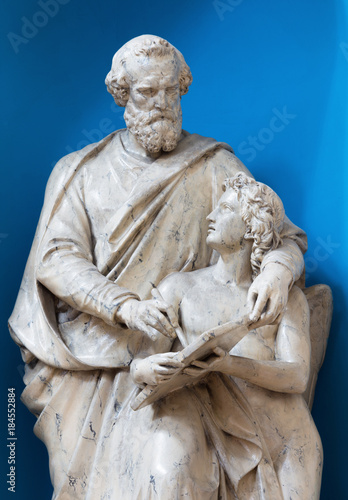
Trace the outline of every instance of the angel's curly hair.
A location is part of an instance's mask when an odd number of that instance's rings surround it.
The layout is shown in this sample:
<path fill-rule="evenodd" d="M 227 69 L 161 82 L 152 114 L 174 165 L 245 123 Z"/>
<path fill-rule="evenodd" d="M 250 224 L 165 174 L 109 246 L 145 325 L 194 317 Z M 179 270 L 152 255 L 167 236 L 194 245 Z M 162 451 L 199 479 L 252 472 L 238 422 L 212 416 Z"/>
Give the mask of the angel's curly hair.
<path fill-rule="evenodd" d="M 264 184 L 256 181 L 242 172 L 240 172 L 232 178 L 226 179 L 223 185 L 223 190 L 230 188 L 235 191 L 241 204 L 242 218 L 246 225 L 247 229 L 244 238 L 253 240 L 251 259 L 251 263 L 253 279 L 260 273 L 261 263 L 266 254 L 272 250 L 277 248 L 282 242 L 280 235 L 284 224 L 285 213 L 282 201 L 278 196 L 271 188 Z"/>
<path fill-rule="evenodd" d="M 192 74 L 181 53 L 172 45 L 164 39 L 154 35 L 142 35 L 131 40 L 120 48 L 113 57 L 111 69 L 106 78 L 105 82 L 109 93 L 113 96 L 116 103 L 122 107 L 126 106 L 129 96 L 129 89 L 131 81 L 131 76 L 126 68 L 127 60 L 130 57 L 137 57 L 141 58 L 157 57 L 159 58 L 169 56 L 173 58 L 179 67 L 179 76 L 180 94 L 183 95 L 187 93 L 189 87 L 192 82 Z"/>

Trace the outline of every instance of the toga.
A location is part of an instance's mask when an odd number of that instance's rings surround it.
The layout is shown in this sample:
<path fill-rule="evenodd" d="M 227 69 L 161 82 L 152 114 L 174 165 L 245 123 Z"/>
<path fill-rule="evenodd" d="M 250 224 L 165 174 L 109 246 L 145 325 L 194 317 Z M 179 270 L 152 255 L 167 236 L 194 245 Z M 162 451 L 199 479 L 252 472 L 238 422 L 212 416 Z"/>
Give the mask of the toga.
<path fill-rule="evenodd" d="M 38 418 L 34 432 L 47 445 L 55 500 L 75 498 L 91 500 L 121 498 L 126 500 L 170 498 L 168 491 L 194 498 L 229 498 L 228 483 L 239 480 L 258 466 L 263 456 L 252 452 L 253 460 L 246 459 L 251 449 L 262 448 L 243 403 L 235 403 L 239 415 L 246 414 L 244 429 L 241 423 L 239 439 L 248 452 L 238 474 L 231 478 L 221 465 L 211 442 L 206 439 L 199 408 L 186 388 L 182 392 L 180 405 L 174 393 L 161 402 L 136 412 L 131 411 L 129 403 L 138 390 L 129 376 L 129 366 L 134 356 L 151 351 L 164 352 L 170 350 L 171 341 L 164 337 L 155 343 L 139 332 L 129 330 L 115 322 L 116 309 L 128 298 L 149 299 L 152 288 L 171 272 L 201 269 L 214 261 L 214 255 L 205 242 L 208 225 L 206 218 L 222 194 L 222 182 L 240 171 L 249 173 L 226 144 L 185 132 L 176 149 L 151 162 L 129 154 L 122 145 L 122 130 L 111 134 L 100 142 L 89 146 L 60 160 L 54 169 L 47 185 L 44 205 L 14 311 L 9 322 L 11 334 L 20 347 L 26 364 L 24 402 Z M 287 219 L 282 235 L 283 245 L 265 257 L 263 267 L 269 262 L 277 262 L 289 268 L 296 282 L 303 269 L 303 253 L 306 249 L 306 236 Z M 205 447 L 199 447 L 197 443 L 205 441 Z"/>

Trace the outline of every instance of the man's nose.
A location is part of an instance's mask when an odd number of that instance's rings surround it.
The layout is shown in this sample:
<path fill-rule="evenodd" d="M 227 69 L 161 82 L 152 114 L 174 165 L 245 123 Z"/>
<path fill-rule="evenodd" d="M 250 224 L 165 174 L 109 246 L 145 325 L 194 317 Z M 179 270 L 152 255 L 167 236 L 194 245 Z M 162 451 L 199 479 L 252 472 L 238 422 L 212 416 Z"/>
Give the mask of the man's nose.
<path fill-rule="evenodd" d="M 163 110 L 167 108 L 167 103 L 166 94 L 164 90 L 159 90 L 154 98 L 154 102 L 155 108 Z"/>

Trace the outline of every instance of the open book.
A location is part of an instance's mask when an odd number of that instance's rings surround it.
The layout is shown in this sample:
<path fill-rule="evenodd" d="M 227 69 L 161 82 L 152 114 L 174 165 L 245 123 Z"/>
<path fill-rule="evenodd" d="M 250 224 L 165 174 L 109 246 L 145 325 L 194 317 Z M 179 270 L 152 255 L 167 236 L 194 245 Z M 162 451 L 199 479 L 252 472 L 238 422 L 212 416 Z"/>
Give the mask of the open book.
<path fill-rule="evenodd" d="M 185 347 L 173 357 L 183 363 L 185 367 L 189 366 L 194 360 L 202 360 L 213 353 L 214 348 L 219 347 L 228 352 L 250 331 L 247 325 L 251 322 L 245 319 L 240 322 L 230 322 L 216 327 L 203 333 L 190 344 Z M 177 372 L 168 380 L 156 386 L 147 386 L 136 396 L 131 404 L 132 410 L 137 410 L 150 404 L 165 396 L 170 392 L 177 390 L 198 379 L 182 373 L 183 368 Z"/>

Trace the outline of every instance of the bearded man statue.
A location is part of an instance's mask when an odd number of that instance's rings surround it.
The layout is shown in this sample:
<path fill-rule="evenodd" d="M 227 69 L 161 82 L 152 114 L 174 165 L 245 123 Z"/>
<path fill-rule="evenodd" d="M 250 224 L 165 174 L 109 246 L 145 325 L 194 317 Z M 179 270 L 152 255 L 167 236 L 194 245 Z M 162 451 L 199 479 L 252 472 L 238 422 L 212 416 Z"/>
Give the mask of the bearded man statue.
<path fill-rule="evenodd" d="M 47 445 L 55 499 L 158 498 L 151 476 L 142 486 L 143 496 L 135 495 L 134 477 L 120 472 L 134 468 L 134 463 L 120 464 L 127 440 L 123 425 L 130 408 L 129 401 L 138 389 L 130 375 L 130 367 L 137 354 L 165 338 L 175 338 L 178 323 L 173 310 L 164 300 L 151 298 L 152 288 L 172 272 L 197 270 L 216 262 L 216 253 L 206 244 L 207 218 L 221 196 L 223 181 L 239 172 L 252 176 L 226 144 L 182 130 L 181 100 L 192 81 L 191 73 L 181 53 L 168 42 L 157 36 L 143 35 L 128 42 L 116 53 L 106 83 L 117 104 L 125 108 L 126 129 L 115 131 L 100 141 L 61 159 L 55 167 L 48 182 L 43 208 L 16 305 L 9 323 L 12 336 L 20 347 L 26 364 L 24 402 L 38 418 L 34 432 Z M 292 284 L 299 279 L 303 269 L 303 253 L 306 249 L 306 235 L 285 218 L 281 234 L 281 244 L 263 259 L 260 273 L 249 288 L 248 299 L 250 320 L 257 326 L 273 322 L 284 309 Z M 205 498 L 201 490 L 195 498 Z M 178 484 L 178 496 L 184 491 Z"/>

